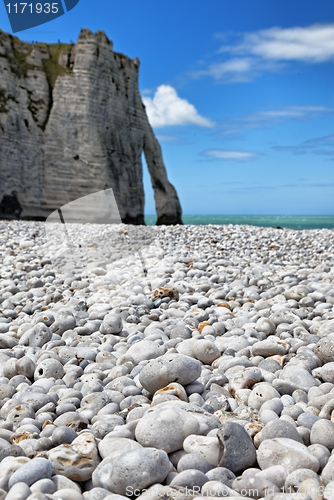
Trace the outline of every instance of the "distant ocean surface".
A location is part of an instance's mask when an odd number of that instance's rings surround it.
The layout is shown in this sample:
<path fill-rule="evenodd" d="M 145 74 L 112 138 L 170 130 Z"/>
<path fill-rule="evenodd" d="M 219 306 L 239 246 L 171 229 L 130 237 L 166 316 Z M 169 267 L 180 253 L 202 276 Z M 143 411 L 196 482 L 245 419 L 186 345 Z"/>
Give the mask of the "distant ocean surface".
<path fill-rule="evenodd" d="M 323 216 L 291 215 L 206 215 L 183 215 L 182 218 L 184 224 L 191 225 L 209 225 L 207 224 L 224 225 L 230 224 L 237 225 L 249 225 L 267 227 L 280 227 L 293 229 L 297 230 L 308 229 L 334 228 L 334 215 Z M 147 225 L 154 225 L 157 219 L 155 215 L 145 215 L 145 221 Z"/>

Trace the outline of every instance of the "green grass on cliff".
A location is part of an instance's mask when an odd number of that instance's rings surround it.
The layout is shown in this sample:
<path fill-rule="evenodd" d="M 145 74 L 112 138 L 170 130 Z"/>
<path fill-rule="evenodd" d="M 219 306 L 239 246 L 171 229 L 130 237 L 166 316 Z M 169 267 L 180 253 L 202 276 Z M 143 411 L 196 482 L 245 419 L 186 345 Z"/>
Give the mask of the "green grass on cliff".
<path fill-rule="evenodd" d="M 74 46 L 70 44 L 59 43 L 50 45 L 44 44 L 36 44 L 37 46 L 46 47 L 48 48 L 50 55 L 50 60 L 43 59 L 43 63 L 49 85 L 53 90 L 57 77 L 67 73 L 71 73 L 72 70 L 69 68 L 64 68 L 58 64 L 59 57 L 62 51 L 67 50 L 71 50 Z"/>
<path fill-rule="evenodd" d="M 65 74 L 71 73 L 72 68 L 64 68 L 58 64 L 59 57 L 62 51 L 67 50 L 72 50 L 74 44 L 59 43 L 53 44 L 40 43 L 30 44 L 23 42 L 17 37 L 10 35 L 13 54 L 13 58 L 10 57 L 12 70 L 19 77 L 26 77 L 28 69 L 34 69 L 34 65 L 28 63 L 26 59 L 28 55 L 34 47 L 38 47 L 47 49 L 50 55 L 50 59 L 43 59 L 43 64 L 49 85 L 53 89 L 58 76 Z M 3 56 L 8 58 L 8 56 Z"/>

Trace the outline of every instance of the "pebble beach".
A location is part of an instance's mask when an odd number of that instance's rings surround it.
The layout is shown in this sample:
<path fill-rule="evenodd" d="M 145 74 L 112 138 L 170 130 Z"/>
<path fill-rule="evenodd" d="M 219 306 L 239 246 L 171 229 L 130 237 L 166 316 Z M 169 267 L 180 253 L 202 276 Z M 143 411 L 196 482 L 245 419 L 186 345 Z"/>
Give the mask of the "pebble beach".
<path fill-rule="evenodd" d="M 42 500 L 207 499 L 219 497 L 276 500 L 334 500 L 334 229 L 297 230 L 226 225 L 188 226 L 141 226 L 78 224 L 48 224 L 31 221 L 0 221 L 0 500 Z"/>

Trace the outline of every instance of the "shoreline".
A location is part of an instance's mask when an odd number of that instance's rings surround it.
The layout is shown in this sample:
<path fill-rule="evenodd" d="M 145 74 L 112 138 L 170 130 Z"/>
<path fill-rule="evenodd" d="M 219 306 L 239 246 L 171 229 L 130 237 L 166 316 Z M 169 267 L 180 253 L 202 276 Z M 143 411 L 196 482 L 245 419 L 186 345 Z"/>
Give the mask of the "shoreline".
<path fill-rule="evenodd" d="M 239 225 L 245 224 L 249 225 L 253 225 L 257 227 L 277 227 L 277 226 L 300 230 L 303 229 L 319 229 L 323 228 L 332 229 L 334 228 L 334 215 L 249 215 L 216 215 L 183 215 L 182 218 L 185 225 L 204 225 L 213 224 L 224 225 L 228 224 Z M 156 217 L 153 215 L 145 215 L 145 223 L 152 226 L 155 222 Z"/>

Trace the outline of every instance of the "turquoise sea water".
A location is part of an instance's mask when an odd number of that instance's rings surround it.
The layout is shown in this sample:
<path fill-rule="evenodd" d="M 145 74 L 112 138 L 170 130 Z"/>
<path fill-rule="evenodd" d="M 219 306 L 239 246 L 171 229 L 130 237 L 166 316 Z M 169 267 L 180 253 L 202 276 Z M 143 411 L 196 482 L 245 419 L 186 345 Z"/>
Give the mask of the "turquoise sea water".
<path fill-rule="evenodd" d="M 183 215 L 182 218 L 184 224 L 195 225 L 206 225 L 211 224 L 224 225 L 229 224 L 242 225 L 242 224 L 266 227 L 281 227 L 299 230 L 304 229 L 334 228 L 334 215 L 323 216 L 319 215 L 314 216 L 302 215 L 219 215 Z M 147 225 L 154 225 L 156 222 L 156 215 L 145 215 L 145 221 Z"/>

